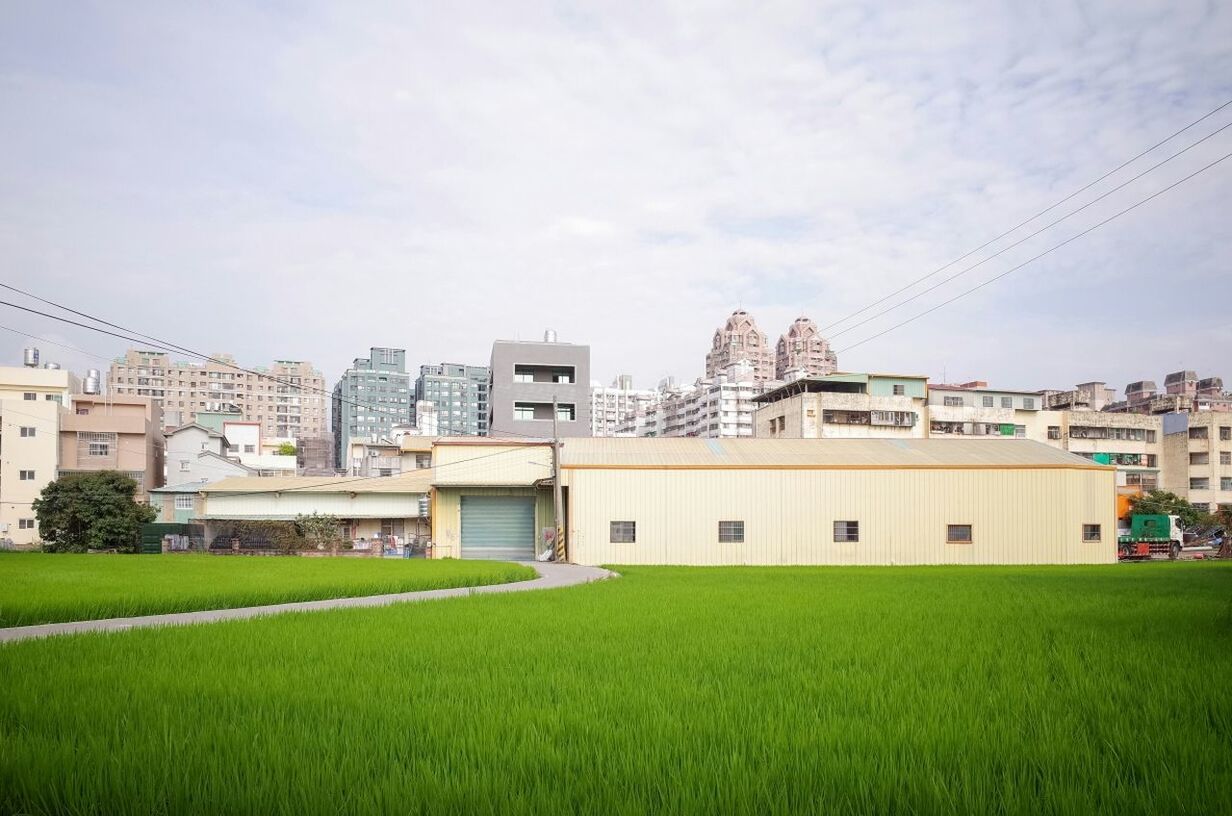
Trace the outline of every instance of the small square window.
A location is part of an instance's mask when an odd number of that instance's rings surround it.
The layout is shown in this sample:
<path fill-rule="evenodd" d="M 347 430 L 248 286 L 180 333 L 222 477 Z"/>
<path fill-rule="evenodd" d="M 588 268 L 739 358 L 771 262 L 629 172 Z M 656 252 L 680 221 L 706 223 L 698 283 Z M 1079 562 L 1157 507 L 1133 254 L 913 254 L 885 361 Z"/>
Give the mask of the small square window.
<path fill-rule="evenodd" d="M 901 396 L 905 395 L 905 385 L 901 384 L 894 384 L 892 388 L 893 395 L 897 396 Z"/>
<path fill-rule="evenodd" d="M 1001 407 L 1005 409 L 1012 408 L 1012 397 L 1001 397 Z"/>
<path fill-rule="evenodd" d="M 32 392 L 25 392 L 23 395 L 23 399 L 26 401 L 33 401 L 37 399 L 37 395 Z"/>
<path fill-rule="evenodd" d="M 35 529 L 35 520 L 33 519 L 24 518 L 19 520 L 19 529 Z"/>
<path fill-rule="evenodd" d="M 193 495 L 175 495 L 175 510 L 193 510 Z"/>
<path fill-rule="evenodd" d="M 972 525 L 968 524 L 951 524 L 947 526 L 947 542 L 967 544 L 972 542 Z"/>
<path fill-rule="evenodd" d="M 20 431 L 20 437 L 36 437 L 36 430 L 34 427 L 26 426 L 21 426 Z"/>
<path fill-rule="evenodd" d="M 191 469 L 190 460 L 180 460 L 180 472 L 189 472 Z"/>
<path fill-rule="evenodd" d="M 1083 524 L 1082 533 L 1084 542 L 1101 542 L 1101 524 Z"/>
<path fill-rule="evenodd" d="M 836 542 L 859 542 L 859 525 L 858 521 L 835 521 L 833 524 L 833 540 Z"/>
<path fill-rule="evenodd" d="M 610 524 L 610 543 L 636 543 L 636 522 L 632 521 L 612 521 Z"/>
<path fill-rule="evenodd" d="M 744 521 L 719 521 L 718 526 L 719 543 L 744 543 Z"/>
<path fill-rule="evenodd" d="M 982 396 L 982 407 L 994 407 L 994 398 L 991 396 Z"/>
<path fill-rule="evenodd" d="M 35 479 L 35 470 L 19 470 L 19 480 L 26 481 Z"/>

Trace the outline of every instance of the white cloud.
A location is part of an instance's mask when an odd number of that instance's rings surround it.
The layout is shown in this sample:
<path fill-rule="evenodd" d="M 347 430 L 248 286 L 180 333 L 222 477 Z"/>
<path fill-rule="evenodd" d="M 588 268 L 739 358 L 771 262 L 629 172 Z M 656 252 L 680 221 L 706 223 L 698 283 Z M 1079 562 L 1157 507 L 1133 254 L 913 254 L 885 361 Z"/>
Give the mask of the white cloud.
<path fill-rule="evenodd" d="M 371 344 L 404 345 L 415 362 L 486 361 L 491 340 L 557 329 L 562 338 L 592 344 L 596 379 L 631 371 L 640 382 L 699 375 L 711 332 L 737 304 L 751 310 L 774 338 L 801 312 L 828 324 L 983 242 L 1232 95 L 1232 19 L 1217 6 L 1160 3 L 1034 6 L 791 4 L 708 6 L 621 3 L 587 14 L 552 4 L 368 5 L 326 6 L 290 15 L 192 10 L 162 4 L 98 10 L 94 19 L 56 20 L 37 7 L 7 9 L 1 30 L 0 115 L 17 125 L 2 132 L 0 253 L 11 281 L 204 351 L 228 349 L 250 364 L 285 356 L 313 359 L 331 378 Z M 1228 225 L 1217 215 L 1232 169 L 1222 167 L 1069 248 L 842 358 L 843 367 L 955 372 L 1016 386 L 1159 377 L 1182 364 L 1227 376 L 1227 335 L 1214 328 L 1230 295 Z M 1042 237 L 919 301 L 925 307 L 1050 245 Z M 1168 169 L 1170 179 L 1232 148 L 1226 134 Z M 111 355 L 123 344 L 66 331 L 77 345 Z M 918 311 L 908 307 L 841 340 L 855 339 Z M 1086 226 L 1117 209 L 1111 202 L 1084 215 Z"/>

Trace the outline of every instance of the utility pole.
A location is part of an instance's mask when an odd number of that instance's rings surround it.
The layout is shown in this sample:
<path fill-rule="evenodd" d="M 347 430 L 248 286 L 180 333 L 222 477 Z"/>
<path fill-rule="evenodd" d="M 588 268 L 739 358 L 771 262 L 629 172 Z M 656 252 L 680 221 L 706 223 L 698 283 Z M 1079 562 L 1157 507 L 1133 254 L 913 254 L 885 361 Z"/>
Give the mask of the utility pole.
<path fill-rule="evenodd" d="M 563 538 L 562 496 L 561 473 L 561 445 L 558 427 L 558 403 L 555 394 L 553 400 L 553 491 L 554 513 L 554 536 L 555 560 L 564 561 L 566 556 Z"/>

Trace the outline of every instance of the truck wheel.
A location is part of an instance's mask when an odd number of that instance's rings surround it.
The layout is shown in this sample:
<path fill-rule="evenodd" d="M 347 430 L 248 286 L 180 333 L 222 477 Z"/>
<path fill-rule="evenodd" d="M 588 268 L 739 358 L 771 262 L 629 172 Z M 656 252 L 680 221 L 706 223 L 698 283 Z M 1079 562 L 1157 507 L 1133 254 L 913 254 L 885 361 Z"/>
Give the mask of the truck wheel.
<path fill-rule="evenodd" d="M 1180 544 L 1176 542 L 1172 542 L 1170 549 L 1169 556 L 1170 560 L 1178 560 L 1181 550 Z"/>

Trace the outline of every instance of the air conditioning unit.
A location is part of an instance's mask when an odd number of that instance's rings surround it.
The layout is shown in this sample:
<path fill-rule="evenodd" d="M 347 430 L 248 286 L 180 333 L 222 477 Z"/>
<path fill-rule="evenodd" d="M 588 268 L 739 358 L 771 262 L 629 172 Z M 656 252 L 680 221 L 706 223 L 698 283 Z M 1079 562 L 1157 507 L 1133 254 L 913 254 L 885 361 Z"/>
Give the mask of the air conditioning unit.
<path fill-rule="evenodd" d="M 0 532 L 5 533 L 9 531 L 9 523 L 2 523 L 0 526 Z"/>

